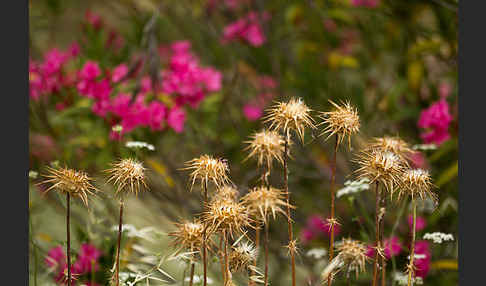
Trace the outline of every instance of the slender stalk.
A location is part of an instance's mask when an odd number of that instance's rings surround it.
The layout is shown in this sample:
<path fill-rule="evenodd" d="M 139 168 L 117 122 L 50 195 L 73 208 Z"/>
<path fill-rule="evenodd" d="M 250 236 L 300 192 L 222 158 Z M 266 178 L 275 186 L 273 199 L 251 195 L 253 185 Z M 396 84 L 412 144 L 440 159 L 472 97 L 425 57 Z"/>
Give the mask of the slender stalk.
<path fill-rule="evenodd" d="M 259 248 L 260 234 L 260 229 L 257 225 L 257 228 L 255 230 L 255 247 L 258 252 L 259 252 Z M 255 282 L 251 280 L 250 279 L 248 285 L 255 285 Z M 256 260 L 255 258 L 254 263 L 255 269 L 257 266 L 257 258 Z M 253 270 L 250 271 L 251 275 L 254 275 L 255 273 L 255 271 Z M 258 258 L 258 255 L 257 256 Z"/>
<path fill-rule="evenodd" d="M 224 242 L 224 238 L 223 233 L 220 238 L 220 246 L 219 244 L 220 258 L 221 270 L 223 281 L 223 286 L 226 280 L 226 274 L 225 267 L 223 242 Z"/>
<path fill-rule="evenodd" d="M 287 209 L 286 211 L 288 224 L 289 246 L 293 239 L 293 234 L 291 217 L 290 210 L 290 196 L 288 188 L 288 157 L 289 139 L 290 135 L 288 133 L 285 138 L 284 161 L 284 186 L 285 194 L 287 205 Z M 290 249 L 291 262 L 292 278 L 292 286 L 296 286 L 295 265 L 295 254 L 293 249 Z"/>
<path fill-rule="evenodd" d="M 190 276 L 189 285 L 190 286 L 194 285 L 193 284 L 193 281 L 195 266 L 194 262 L 191 262 Z"/>
<path fill-rule="evenodd" d="M 66 232 L 67 238 L 67 251 L 66 249 L 67 255 L 67 259 L 68 279 L 68 286 L 71 286 L 71 280 L 72 282 L 71 275 L 71 248 L 70 229 L 70 193 L 68 192 L 66 193 L 67 211 L 66 216 L 66 220 L 67 234 Z"/>
<path fill-rule="evenodd" d="M 225 265 L 226 277 L 224 285 L 227 285 L 231 278 L 231 274 L 229 269 L 229 265 L 228 248 L 228 238 L 226 234 L 226 230 L 223 231 L 224 241 L 225 260 Z"/>
<path fill-rule="evenodd" d="M 412 237 L 411 247 L 410 260 L 410 264 L 408 276 L 408 286 L 413 286 L 413 281 L 414 271 L 413 267 L 414 263 L 415 241 L 416 231 L 416 202 L 413 197 L 412 199 L 413 217 Z"/>
<path fill-rule="evenodd" d="M 331 196 L 331 223 L 332 221 L 331 228 L 330 238 L 329 255 L 329 263 L 330 263 L 334 256 L 334 230 L 335 208 L 335 188 L 336 166 L 336 157 L 338 149 L 338 136 L 335 136 L 336 138 L 333 157 L 331 163 L 331 180 L 330 184 Z M 327 281 L 329 286 L 332 284 L 331 274 L 330 276 L 329 274 Z"/>
<path fill-rule="evenodd" d="M 264 226 L 265 232 L 264 242 L 265 250 L 265 268 L 264 281 L 264 285 L 267 286 L 268 284 L 268 254 L 269 242 L 268 229 L 268 225 L 266 222 Z"/>
<path fill-rule="evenodd" d="M 207 267 L 206 240 L 206 225 L 203 230 L 202 250 L 203 252 L 203 285 L 206 286 L 207 286 Z M 207 189 L 207 182 L 204 182 L 204 207 L 206 207 L 208 202 Z"/>
<path fill-rule="evenodd" d="M 381 280 L 381 285 L 384 286 L 386 285 L 386 261 L 385 257 L 381 256 L 381 271 L 382 275 Z M 383 241 L 384 233 L 384 213 L 382 217 L 381 216 L 380 227 L 380 236 Z M 385 209 L 386 211 L 386 195 L 383 195 L 381 198 L 381 209 Z"/>
<path fill-rule="evenodd" d="M 120 202 L 119 222 L 118 233 L 117 247 L 116 260 L 116 273 L 115 271 L 116 286 L 119 286 L 119 275 L 120 255 L 121 242 L 122 232 L 123 212 L 124 203 L 122 199 Z"/>
<path fill-rule="evenodd" d="M 376 193 L 375 214 L 375 240 L 376 248 L 374 260 L 373 276 L 372 285 L 376 286 L 377 281 L 378 269 L 378 254 L 379 256 L 378 250 L 381 246 L 380 239 L 380 221 L 379 214 L 380 210 L 381 192 L 380 193 L 378 182 L 376 182 L 376 186 L 375 189 Z"/>

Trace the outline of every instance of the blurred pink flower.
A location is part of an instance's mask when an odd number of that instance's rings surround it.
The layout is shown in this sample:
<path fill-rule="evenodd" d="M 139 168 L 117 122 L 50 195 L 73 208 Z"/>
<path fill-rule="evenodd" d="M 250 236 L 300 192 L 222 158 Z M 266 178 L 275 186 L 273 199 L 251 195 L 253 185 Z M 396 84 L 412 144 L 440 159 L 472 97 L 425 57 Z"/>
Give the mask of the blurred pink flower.
<path fill-rule="evenodd" d="M 418 151 L 416 151 L 410 154 L 410 159 L 412 167 L 415 168 L 427 169 L 428 167 L 428 165 L 425 157 L 422 152 Z"/>
<path fill-rule="evenodd" d="M 433 104 L 427 109 L 423 110 L 417 123 L 419 127 L 428 130 L 420 135 L 425 143 L 434 143 L 439 145 L 450 138 L 450 134 L 448 133 L 448 129 L 449 125 L 452 120 L 449 110 L 449 105 L 445 99 L 441 99 Z"/>
<path fill-rule="evenodd" d="M 351 0 L 351 4 L 355 6 L 359 6 L 373 8 L 377 7 L 379 3 L 379 0 Z"/>
<path fill-rule="evenodd" d="M 415 258 L 414 263 L 416 267 L 415 276 L 425 278 L 429 271 L 430 270 L 431 256 L 430 246 L 428 241 L 420 240 L 415 242 L 415 254 L 421 255 L 425 255 L 425 258 L 421 258 L 419 259 Z"/>
<path fill-rule="evenodd" d="M 69 49 L 69 53 L 71 57 L 75 57 L 79 55 L 80 51 L 80 47 L 78 43 L 77 42 L 74 42 L 70 45 Z"/>
<path fill-rule="evenodd" d="M 257 47 L 262 45 L 266 40 L 258 15 L 254 12 L 250 12 L 244 17 L 236 21 L 231 23 L 224 28 L 223 33 L 223 43 L 232 41 L 236 40 L 240 40 L 245 41 L 251 45 Z M 270 17 L 268 13 L 264 12 L 261 16 L 261 20 L 264 21 L 268 20 Z"/>
<path fill-rule="evenodd" d="M 184 110 L 178 107 L 175 107 L 170 110 L 168 115 L 167 124 L 177 133 L 178 133 L 182 132 L 184 128 L 184 124 L 186 119 L 186 115 Z"/>
<path fill-rule="evenodd" d="M 386 258 L 389 259 L 392 257 L 399 255 L 402 249 L 402 245 L 398 238 L 398 237 L 393 236 L 395 237 L 388 238 L 383 240 L 384 249 L 384 253 Z M 369 257 L 374 257 L 375 253 L 375 247 L 374 249 L 375 244 L 371 245 L 368 245 L 366 255 Z"/>
<path fill-rule="evenodd" d="M 99 76 L 101 75 L 101 70 L 99 67 L 98 63 L 93 61 L 88 60 L 83 66 L 79 73 L 79 78 L 82 80 L 86 80 L 90 81 L 94 80 Z"/>
<path fill-rule="evenodd" d="M 86 21 L 96 29 L 100 29 L 102 27 L 103 23 L 101 18 L 98 14 L 94 13 L 89 10 L 87 10 L 85 14 L 85 17 Z"/>
<path fill-rule="evenodd" d="M 324 235 L 329 236 L 331 232 L 331 228 L 327 220 L 324 220 L 320 215 L 314 214 L 316 215 L 311 215 L 307 220 L 307 225 L 309 228 L 311 230 L 316 234 Z M 337 223 L 334 226 L 334 235 L 337 236 L 340 232 L 340 227 Z"/>
<path fill-rule="evenodd" d="M 438 90 L 439 88 L 439 97 L 442 99 L 444 99 L 448 97 L 452 91 L 452 86 L 448 83 L 446 82 L 444 82 L 440 84 Z"/>
<path fill-rule="evenodd" d="M 113 71 L 111 79 L 114 83 L 118 82 L 127 75 L 128 71 L 128 67 L 124 64 L 122 63 L 113 69 Z"/>
<path fill-rule="evenodd" d="M 263 114 L 263 111 L 261 107 L 250 104 L 247 104 L 243 106 L 243 112 L 245 117 L 250 121 L 255 121 L 259 119 Z"/>
<path fill-rule="evenodd" d="M 416 219 L 416 232 L 423 230 L 426 226 L 426 222 L 425 218 L 421 217 L 422 216 L 417 216 Z M 413 225 L 413 217 L 414 216 L 410 215 L 408 217 L 408 224 L 411 232 Z"/>
<path fill-rule="evenodd" d="M 97 249 L 93 244 L 83 243 L 80 248 L 77 260 L 74 265 L 74 270 L 75 268 L 76 273 L 81 274 L 88 273 L 93 271 L 97 271 L 99 269 L 98 258 L 102 255 L 101 251 Z"/>
<path fill-rule="evenodd" d="M 66 255 L 64 250 L 63 247 L 59 245 L 49 250 L 47 255 L 45 259 L 45 262 L 48 267 L 62 267 L 66 262 Z"/>
<path fill-rule="evenodd" d="M 306 228 L 305 228 L 301 230 L 300 237 L 303 243 L 306 244 L 313 240 L 315 237 L 316 236 L 313 231 L 310 230 Z"/>

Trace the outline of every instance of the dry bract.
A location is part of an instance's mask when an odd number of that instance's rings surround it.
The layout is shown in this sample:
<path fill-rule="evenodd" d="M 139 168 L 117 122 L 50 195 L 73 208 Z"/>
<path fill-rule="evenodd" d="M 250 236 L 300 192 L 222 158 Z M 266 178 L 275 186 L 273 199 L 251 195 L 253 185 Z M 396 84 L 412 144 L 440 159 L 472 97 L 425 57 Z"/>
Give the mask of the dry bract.
<path fill-rule="evenodd" d="M 367 249 L 364 243 L 360 242 L 356 240 L 348 239 L 344 239 L 339 243 L 337 244 L 336 249 L 339 254 L 338 255 L 339 259 L 348 267 L 348 271 L 355 270 L 357 277 L 360 272 L 365 272 L 365 263 L 370 258 L 366 255 Z"/>
<path fill-rule="evenodd" d="M 256 260 L 257 256 L 257 252 L 255 246 L 248 242 L 244 242 L 232 247 L 232 251 L 229 254 L 229 266 L 231 272 L 235 272 L 239 270 L 246 269 Z"/>
<path fill-rule="evenodd" d="M 403 159 L 407 159 L 414 152 L 411 148 L 407 142 L 398 137 L 385 136 L 380 138 L 374 138 L 373 142 L 370 144 L 370 148 L 380 150 L 385 152 L 389 151 L 399 156 Z"/>
<path fill-rule="evenodd" d="M 243 204 L 226 199 L 214 200 L 208 205 L 207 209 L 203 214 L 203 222 L 207 225 L 209 230 L 213 232 L 227 231 L 232 238 L 234 233 L 242 233 L 244 227 L 252 227 L 251 223 L 252 221 L 249 216 L 247 210 Z"/>
<path fill-rule="evenodd" d="M 174 237 L 173 244 L 178 246 L 180 251 L 182 249 L 187 249 L 191 251 L 198 248 L 202 245 L 203 232 L 204 228 L 202 224 L 197 220 L 193 222 L 177 223 L 177 230 L 169 233 L 169 237 L 170 236 Z"/>
<path fill-rule="evenodd" d="M 259 166 L 266 164 L 267 170 L 271 169 L 272 162 L 274 159 L 283 165 L 283 159 L 284 145 L 285 143 L 284 138 L 275 131 L 263 130 L 252 135 L 250 140 L 244 143 L 250 144 L 244 149 L 249 151 L 249 155 L 244 159 L 246 160 L 251 157 L 255 157 Z"/>
<path fill-rule="evenodd" d="M 50 167 L 47 167 L 48 174 L 43 176 L 47 178 L 43 183 L 50 183 L 51 185 L 46 191 L 46 193 L 52 189 L 56 189 L 62 192 L 69 193 L 70 195 L 79 197 L 87 207 L 88 205 L 88 195 L 94 194 L 94 192 L 99 191 L 90 183 L 91 179 L 85 172 L 77 171 L 72 169 L 64 168 L 55 169 Z"/>
<path fill-rule="evenodd" d="M 399 193 L 399 198 L 406 195 L 410 195 L 413 198 L 418 195 L 421 199 L 425 199 L 426 197 L 430 197 L 437 202 L 437 195 L 432 191 L 433 185 L 429 174 L 426 170 L 420 169 L 408 169 L 403 173 L 402 178 L 402 184 Z"/>
<path fill-rule="evenodd" d="M 196 180 L 200 180 L 201 184 L 204 183 L 207 185 L 209 181 L 213 182 L 216 186 L 216 187 L 220 187 L 226 184 L 231 183 L 228 176 L 229 168 L 228 164 L 225 159 L 215 158 L 209 155 L 203 155 L 198 158 L 193 159 L 185 163 L 187 167 L 182 169 L 187 170 L 191 170 L 190 177 L 192 182 L 191 185 L 191 191 Z"/>
<path fill-rule="evenodd" d="M 110 175 L 108 182 L 113 182 L 116 187 L 116 195 L 125 190 L 136 195 L 137 195 L 140 190 L 147 187 L 145 180 L 145 175 L 144 173 L 145 169 L 141 163 L 134 159 L 129 158 L 125 159 L 121 159 L 119 162 L 112 164 L 112 168 L 105 171 Z"/>
<path fill-rule="evenodd" d="M 237 200 L 239 193 L 239 191 L 235 188 L 231 186 L 227 185 L 226 185 L 221 188 L 217 189 L 216 193 L 215 194 L 212 199 L 212 201 L 220 200 L 223 199 L 227 199 L 233 201 Z"/>
<path fill-rule="evenodd" d="M 294 130 L 303 142 L 305 127 L 315 128 L 312 117 L 310 115 L 311 109 L 307 107 L 301 99 L 292 98 L 287 102 L 280 102 L 268 109 L 269 113 L 264 119 L 264 123 L 269 122 L 270 124 L 269 128 L 272 130 L 282 130 L 287 137 L 288 138 L 290 134 L 290 130 Z"/>
<path fill-rule="evenodd" d="M 282 190 L 271 187 L 267 187 L 261 186 L 253 189 L 247 194 L 242 198 L 242 202 L 247 208 L 250 214 L 257 218 L 257 219 L 266 223 L 268 215 L 271 213 L 273 218 L 275 219 L 277 213 L 286 214 L 283 208 L 287 206 L 287 204 L 284 200 L 284 194 Z M 293 205 L 289 207 L 294 208 Z"/>
<path fill-rule="evenodd" d="M 326 140 L 332 136 L 332 135 L 336 135 L 338 144 L 340 144 L 347 136 L 349 147 L 350 145 L 351 135 L 359 131 L 360 123 L 358 114 L 357 109 L 351 106 L 349 102 L 343 103 L 341 107 L 335 103 L 331 101 L 330 102 L 335 108 L 335 110 L 328 112 L 322 112 L 320 118 L 324 120 L 321 124 L 328 124 L 321 135 L 328 134 Z"/>

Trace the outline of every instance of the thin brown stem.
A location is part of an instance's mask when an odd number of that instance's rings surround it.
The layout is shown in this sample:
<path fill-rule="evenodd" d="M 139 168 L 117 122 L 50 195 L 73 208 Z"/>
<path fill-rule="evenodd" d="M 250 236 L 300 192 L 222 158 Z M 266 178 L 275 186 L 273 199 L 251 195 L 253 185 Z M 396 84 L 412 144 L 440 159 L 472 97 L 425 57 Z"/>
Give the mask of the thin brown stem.
<path fill-rule="evenodd" d="M 223 231 L 224 241 L 225 259 L 225 265 L 226 277 L 224 285 L 227 285 L 229 282 L 231 278 L 231 274 L 229 269 L 229 265 L 228 248 L 228 238 L 226 232 L 226 230 Z"/>
<path fill-rule="evenodd" d="M 118 233 L 117 247 L 116 260 L 116 271 L 115 273 L 116 285 L 119 286 L 119 276 L 120 256 L 121 241 L 122 233 L 122 226 L 123 210 L 124 204 L 123 200 L 121 201 L 120 202 L 119 222 Z"/>
<path fill-rule="evenodd" d="M 203 230 L 202 248 L 203 256 L 203 285 L 206 286 L 207 286 L 207 257 L 206 248 L 206 225 Z M 207 182 L 204 182 L 204 201 L 203 208 L 206 208 L 208 202 L 207 189 Z"/>
<path fill-rule="evenodd" d="M 190 286 L 194 285 L 193 284 L 193 281 L 195 266 L 194 262 L 191 262 L 190 276 L 189 285 Z"/>
<path fill-rule="evenodd" d="M 264 285 L 267 286 L 268 284 L 268 252 L 269 244 L 268 229 L 268 225 L 266 222 L 264 226 L 265 235 L 264 239 L 265 255 L 265 266 L 264 281 Z"/>
<path fill-rule="evenodd" d="M 414 268 L 414 259 L 415 247 L 416 227 L 416 202 L 413 197 L 412 199 L 413 217 L 412 235 L 411 250 L 410 257 L 410 261 L 408 277 L 408 286 L 413 286 Z"/>
<path fill-rule="evenodd" d="M 377 181 L 376 184 L 375 190 L 376 194 L 375 213 L 375 227 L 376 225 L 375 234 L 375 243 L 376 247 L 374 260 L 373 275 L 372 286 L 376 286 L 377 281 L 378 269 L 378 259 L 379 251 L 378 251 L 381 246 L 380 239 L 380 209 L 381 193 L 379 189 L 379 185 Z"/>
<path fill-rule="evenodd" d="M 223 286 L 226 280 L 226 274 L 225 267 L 224 254 L 225 256 L 223 245 L 224 241 L 224 237 L 223 234 L 221 234 L 219 247 L 220 257 L 221 270 L 223 281 Z"/>
<path fill-rule="evenodd" d="M 287 205 L 287 209 L 286 211 L 288 224 L 289 246 L 293 243 L 293 236 L 292 223 L 290 211 L 290 195 L 288 187 L 288 159 L 289 137 L 289 133 L 285 138 L 284 161 L 284 183 L 285 197 Z M 292 280 L 292 286 L 296 286 L 295 263 L 295 256 L 294 249 L 290 249 L 291 262 Z"/>
<path fill-rule="evenodd" d="M 381 285 L 384 286 L 386 285 L 386 260 L 384 256 L 381 256 L 381 271 L 382 275 L 381 280 Z M 381 217 L 380 224 L 380 235 L 382 241 L 384 237 L 384 219 L 385 213 L 383 210 L 383 216 Z M 381 209 L 386 210 L 386 195 L 382 195 L 384 196 L 381 196 Z"/>
<path fill-rule="evenodd" d="M 67 238 L 67 251 L 66 249 L 67 255 L 67 260 L 68 280 L 68 286 L 71 286 L 71 248 L 70 229 L 70 193 L 68 192 L 66 193 L 67 211 L 66 216 L 66 220 L 67 234 L 66 232 Z"/>
<path fill-rule="evenodd" d="M 335 136 L 336 138 L 334 149 L 334 152 L 331 163 L 331 180 L 330 184 L 331 198 L 331 231 L 330 236 L 329 257 L 329 263 L 330 263 L 334 256 L 334 241 L 335 207 L 335 189 L 336 167 L 336 157 L 338 149 L 338 136 Z M 327 279 L 328 285 L 330 286 L 332 283 L 331 275 L 329 275 Z"/>
<path fill-rule="evenodd" d="M 255 230 L 255 248 L 259 253 L 259 249 L 260 233 L 260 228 L 257 226 Z M 249 280 L 248 285 L 255 285 L 255 283 L 253 280 Z M 256 260 L 255 258 L 254 263 L 255 269 L 257 266 L 257 258 Z M 256 271 L 252 270 L 250 271 L 251 275 L 254 275 Z M 258 258 L 258 255 L 257 256 Z"/>

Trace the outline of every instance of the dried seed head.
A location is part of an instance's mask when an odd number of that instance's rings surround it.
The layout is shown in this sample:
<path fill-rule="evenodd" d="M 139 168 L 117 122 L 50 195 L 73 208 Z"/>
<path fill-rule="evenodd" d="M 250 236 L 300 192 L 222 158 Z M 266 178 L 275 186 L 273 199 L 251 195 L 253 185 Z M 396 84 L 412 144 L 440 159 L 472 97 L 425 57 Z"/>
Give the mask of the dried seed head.
<path fill-rule="evenodd" d="M 365 272 L 365 263 L 369 259 L 367 255 L 366 256 L 367 248 L 364 243 L 356 240 L 348 239 L 343 239 L 341 242 L 336 244 L 336 249 L 339 254 L 337 256 L 347 267 L 348 271 L 355 270 L 357 277 L 360 272 Z"/>
<path fill-rule="evenodd" d="M 277 213 L 281 213 L 285 215 L 284 207 L 287 208 L 287 203 L 283 200 L 284 196 L 284 192 L 282 190 L 271 187 L 265 187 L 261 186 L 253 189 L 242 198 L 242 202 L 247 208 L 250 214 L 256 218 L 256 219 L 265 223 L 267 222 L 268 215 L 271 213 L 273 218 L 275 219 Z M 291 208 L 295 208 L 292 205 Z"/>
<path fill-rule="evenodd" d="M 187 167 L 182 170 L 191 170 L 190 177 L 192 182 L 191 187 L 191 191 L 196 180 L 200 180 L 201 184 L 205 184 L 207 185 L 209 181 L 213 182 L 217 187 L 221 187 L 226 184 L 230 183 L 230 180 L 228 176 L 229 168 L 227 161 L 225 159 L 215 158 L 209 155 L 203 155 L 198 158 L 195 158 L 185 163 Z"/>
<path fill-rule="evenodd" d="M 403 159 L 408 159 L 410 155 L 415 152 L 411 148 L 408 143 L 401 139 L 402 138 L 396 137 L 385 136 L 380 138 L 374 138 L 374 142 L 370 143 L 370 148 L 377 149 L 383 151 L 389 151 L 399 156 Z"/>
<path fill-rule="evenodd" d="M 194 249 L 198 249 L 202 244 L 203 233 L 204 227 L 198 220 L 194 220 L 194 222 L 176 223 L 177 230 L 169 233 L 169 236 L 174 236 L 173 245 L 179 246 L 179 250 L 183 249 L 187 249 L 194 252 Z"/>
<path fill-rule="evenodd" d="M 287 102 L 279 102 L 268 110 L 269 114 L 264 118 L 264 122 L 270 122 L 270 130 L 282 130 L 284 134 L 288 137 L 290 136 L 290 129 L 296 132 L 303 142 L 304 136 L 304 131 L 305 127 L 315 128 L 314 121 L 310 115 L 311 109 L 307 107 L 301 99 L 292 98 Z"/>
<path fill-rule="evenodd" d="M 238 199 L 239 191 L 235 188 L 231 186 L 227 185 L 222 186 L 224 187 L 218 189 L 214 196 L 213 195 L 212 201 L 220 200 L 223 199 L 227 199 L 232 201 L 236 201 Z"/>
<path fill-rule="evenodd" d="M 336 135 L 338 144 L 340 144 L 348 136 L 348 143 L 350 148 L 350 142 L 352 134 L 358 132 L 360 127 L 360 123 L 358 114 L 357 109 L 351 106 L 349 102 L 343 103 L 342 102 L 340 106 L 333 102 L 329 101 L 335 108 L 335 110 L 328 112 L 322 112 L 320 118 L 324 120 L 321 124 L 326 124 L 327 126 L 321 135 L 328 134 L 326 140 L 333 135 Z"/>
<path fill-rule="evenodd" d="M 212 232 L 227 231 L 233 238 L 233 234 L 242 233 L 244 227 L 251 227 L 251 220 L 247 211 L 243 204 L 226 199 L 221 199 L 210 202 L 202 217 L 205 224 L 208 225 L 208 229 Z"/>
<path fill-rule="evenodd" d="M 116 195 L 125 190 L 136 195 L 137 195 L 139 191 L 147 187 L 145 180 L 145 176 L 144 171 L 146 170 L 143 166 L 141 162 L 131 158 L 126 158 L 112 164 L 112 168 L 105 171 L 110 175 L 108 182 L 112 182 L 116 187 Z"/>
<path fill-rule="evenodd" d="M 232 246 L 232 250 L 229 254 L 229 266 L 231 272 L 235 272 L 241 270 L 246 270 L 257 258 L 257 252 L 255 247 L 252 243 L 246 242 L 244 243 L 240 243 L 236 246 Z"/>
<path fill-rule="evenodd" d="M 392 195 L 396 186 L 400 183 L 400 178 L 404 169 L 404 163 L 401 158 L 392 152 L 388 151 L 383 151 L 376 149 L 371 149 L 367 148 L 358 155 L 358 159 L 354 160 L 361 167 L 356 170 L 359 179 L 363 178 L 367 178 L 370 180 L 370 184 L 377 182 L 382 183 L 386 190 Z"/>
<path fill-rule="evenodd" d="M 277 132 L 268 130 L 263 130 L 252 135 L 250 140 L 244 143 L 250 144 L 244 149 L 249 151 L 249 155 L 244 159 L 246 160 L 251 157 L 255 157 L 259 166 L 266 164 L 267 170 L 270 170 L 274 159 L 283 165 L 283 153 L 285 148 L 284 146 L 285 142 L 283 137 Z"/>
<path fill-rule="evenodd" d="M 432 198 L 436 203 L 438 199 L 437 195 L 432 191 L 433 185 L 431 181 L 431 177 L 427 171 L 422 169 L 408 169 L 403 172 L 400 190 L 399 191 L 399 198 L 405 195 L 410 195 L 413 199 L 418 195 L 422 199 L 428 197 Z"/>
<path fill-rule="evenodd" d="M 48 174 L 44 175 L 47 179 L 41 183 L 49 183 L 52 185 L 45 191 L 47 192 L 53 189 L 55 189 L 61 192 L 68 193 L 73 196 L 76 196 L 80 198 L 87 207 L 88 205 L 88 195 L 91 195 L 98 191 L 91 183 L 91 179 L 85 172 L 77 171 L 72 169 L 62 168 L 56 169 L 49 167 L 47 167 Z"/>

